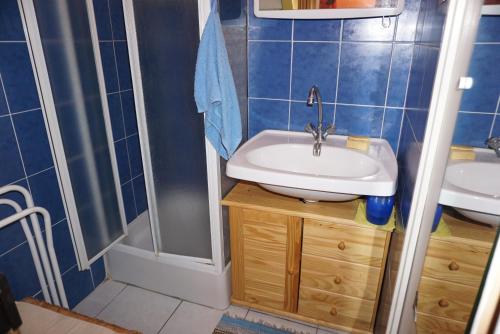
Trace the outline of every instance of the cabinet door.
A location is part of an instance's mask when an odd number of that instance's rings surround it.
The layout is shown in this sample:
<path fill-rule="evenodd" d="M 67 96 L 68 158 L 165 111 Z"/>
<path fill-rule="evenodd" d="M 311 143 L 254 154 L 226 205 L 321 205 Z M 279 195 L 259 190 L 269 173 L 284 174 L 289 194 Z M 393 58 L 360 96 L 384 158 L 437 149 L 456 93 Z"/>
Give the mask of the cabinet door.
<path fill-rule="evenodd" d="M 301 245 L 302 222 L 300 218 L 267 212 L 255 210 L 230 207 L 232 276 L 233 299 L 276 309 L 292 312 L 297 312 Z"/>

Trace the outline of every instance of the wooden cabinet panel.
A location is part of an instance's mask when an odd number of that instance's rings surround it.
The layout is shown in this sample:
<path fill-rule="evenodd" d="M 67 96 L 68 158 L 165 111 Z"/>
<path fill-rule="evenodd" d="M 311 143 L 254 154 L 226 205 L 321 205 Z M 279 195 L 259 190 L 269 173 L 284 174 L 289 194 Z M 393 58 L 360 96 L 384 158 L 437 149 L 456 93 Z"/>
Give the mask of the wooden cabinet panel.
<path fill-rule="evenodd" d="M 444 280 L 465 285 L 477 287 L 480 285 L 486 264 L 489 256 L 490 250 L 486 248 L 473 246 L 466 244 L 454 243 L 433 239 L 431 239 L 429 245 L 427 253 L 422 276 L 433 278 L 439 280 Z"/>
<path fill-rule="evenodd" d="M 387 233 L 373 228 L 365 228 L 319 221 L 317 220 L 305 219 L 304 223 L 303 242 L 303 253 L 313 255 L 330 258 L 343 261 L 379 267 L 381 267 L 384 259 Z"/>
<path fill-rule="evenodd" d="M 322 320 L 342 326 L 364 330 L 370 330 L 374 307 L 374 302 L 366 300 L 348 297 L 343 295 L 334 294 L 312 289 L 305 287 L 300 287 L 298 313 L 307 316 Z"/>
<path fill-rule="evenodd" d="M 298 283 L 299 279 L 302 229 L 302 219 L 295 217 L 255 210 L 230 207 L 230 214 L 233 299 L 289 312 L 296 312 L 298 301 Z"/>
<path fill-rule="evenodd" d="M 304 254 L 302 258 L 301 273 L 301 285 L 304 286 L 359 298 L 374 300 L 377 298 L 377 294 L 379 283 L 379 278 L 381 269 L 374 267 L 349 263 L 311 255 Z"/>
<path fill-rule="evenodd" d="M 463 322 L 467 322 L 473 307 L 478 289 L 473 287 L 460 285 L 444 281 L 440 281 L 428 278 L 422 277 L 419 288 L 417 311 L 436 316 L 443 317 Z"/>
<path fill-rule="evenodd" d="M 460 322 L 448 319 L 442 318 L 420 313 L 417 313 L 417 334 L 438 334 L 442 333 L 451 334 L 464 334 L 467 324 L 464 322 Z"/>

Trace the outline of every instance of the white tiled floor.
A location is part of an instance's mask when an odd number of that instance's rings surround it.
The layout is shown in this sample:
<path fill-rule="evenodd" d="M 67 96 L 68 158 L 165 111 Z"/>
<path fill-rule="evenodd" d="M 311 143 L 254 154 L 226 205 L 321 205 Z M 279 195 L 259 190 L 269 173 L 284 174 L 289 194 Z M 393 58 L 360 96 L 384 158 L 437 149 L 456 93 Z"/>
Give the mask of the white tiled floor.
<path fill-rule="evenodd" d="M 337 333 L 313 325 L 280 318 L 245 308 L 231 305 L 228 309 L 222 311 L 185 301 L 114 281 L 108 280 L 103 283 L 90 295 L 75 307 L 74 311 L 112 323 L 130 329 L 134 329 L 147 334 L 211 334 L 213 330 L 224 313 L 251 321 L 271 324 L 277 327 L 289 329 L 298 333 L 311 334 L 328 334 Z"/>

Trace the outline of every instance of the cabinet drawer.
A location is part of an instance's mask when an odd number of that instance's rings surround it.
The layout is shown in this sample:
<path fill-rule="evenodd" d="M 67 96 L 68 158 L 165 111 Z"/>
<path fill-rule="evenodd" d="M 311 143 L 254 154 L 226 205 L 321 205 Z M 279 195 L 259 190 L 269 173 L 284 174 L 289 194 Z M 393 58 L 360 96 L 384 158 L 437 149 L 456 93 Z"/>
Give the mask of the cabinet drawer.
<path fill-rule="evenodd" d="M 303 242 L 303 253 L 318 256 L 331 258 L 343 261 L 379 267 L 381 267 L 383 261 L 387 232 L 381 231 L 374 228 L 363 228 L 308 219 L 304 219 Z"/>
<path fill-rule="evenodd" d="M 299 299 L 298 314 L 344 326 L 364 330 L 370 330 L 374 307 L 374 302 L 366 300 L 348 297 L 346 296 L 319 291 L 305 287 L 300 287 Z"/>
<path fill-rule="evenodd" d="M 416 325 L 418 334 L 425 334 L 429 333 L 436 334 L 442 333 L 451 334 L 461 334 L 465 333 L 466 327 L 466 323 L 438 317 L 420 313 L 417 313 L 417 318 Z"/>
<path fill-rule="evenodd" d="M 339 294 L 372 300 L 376 300 L 380 273 L 380 269 L 375 267 L 349 263 L 311 255 L 303 254 L 302 258 L 301 273 L 301 285 L 307 287 L 323 290 L 334 293 Z"/>
<path fill-rule="evenodd" d="M 469 286 L 475 287 L 479 287 L 490 252 L 489 249 L 463 244 L 453 243 L 439 240 L 431 239 L 428 249 L 425 262 L 422 276 L 433 278 L 439 280 L 444 280 Z"/>
<path fill-rule="evenodd" d="M 424 277 L 422 277 L 420 283 L 418 293 L 418 302 L 417 311 L 435 316 L 442 317 L 464 322 L 467 322 L 473 307 L 478 289 L 471 287 L 452 283 L 444 281 L 440 281 Z"/>

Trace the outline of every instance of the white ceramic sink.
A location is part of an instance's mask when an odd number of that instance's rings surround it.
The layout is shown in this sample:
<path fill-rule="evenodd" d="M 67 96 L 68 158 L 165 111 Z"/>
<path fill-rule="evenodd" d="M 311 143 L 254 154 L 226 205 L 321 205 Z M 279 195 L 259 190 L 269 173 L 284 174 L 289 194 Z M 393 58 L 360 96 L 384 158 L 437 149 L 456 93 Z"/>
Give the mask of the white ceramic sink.
<path fill-rule="evenodd" d="M 475 160 L 449 160 L 439 202 L 444 205 L 452 206 L 459 212 L 465 216 L 477 221 L 495 226 L 500 224 L 500 160 L 492 150 L 480 149 L 474 149 L 476 156 Z"/>
<path fill-rule="evenodd" d="M 396 159 L 389 144 L 384 139 L 371 139 L 368 152 L 345 148 L 347 136 L 329 136 L 323 144 L 320 157 L 313 156 L 313 145 L 314 141 L 311 135 L 307 133 L 271 130 L 267 130 L 260 133 L 244 144 L 233 156 L 228 162 L 226 172 L 229 177 L 256 182 L 265 188 L 271 191 L 311 201 L 344 201 L 354 199 L 362 195 L 389 196 L 393 195 L 396 189 L 397 169 Z"/>

